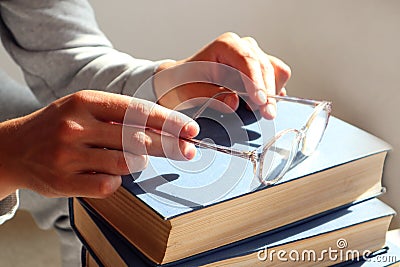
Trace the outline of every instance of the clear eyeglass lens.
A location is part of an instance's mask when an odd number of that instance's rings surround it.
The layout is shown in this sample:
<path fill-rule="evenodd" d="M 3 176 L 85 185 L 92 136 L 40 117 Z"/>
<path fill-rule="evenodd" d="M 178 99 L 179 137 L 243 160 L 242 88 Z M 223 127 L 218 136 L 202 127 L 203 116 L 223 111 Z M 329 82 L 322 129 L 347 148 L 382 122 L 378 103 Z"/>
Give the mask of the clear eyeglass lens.
<path fill-rule="evenodd" d="M 298 132 L 294 131 L 288 131 L 279 136 L 272 145 L 267 146 L 263 148 L 263 151 L 261 151 L 260 160 L 258 170 L 258 175 L 261 182 L 267 185 L 273 184 L 277 182 L 285 174 L 289 167 L 298 149 Z"/>
<path fill-rule="evenodd" d="M 306 156 L 310 156 L 317 148 L 321 140 L 324 133 L 329 114 L 328 113 L 325 108 L 322 108 L 315 116 L 311 118 L 310 124 L 309 124 L 302 142 L 301 149 L 302 154 Z"/>

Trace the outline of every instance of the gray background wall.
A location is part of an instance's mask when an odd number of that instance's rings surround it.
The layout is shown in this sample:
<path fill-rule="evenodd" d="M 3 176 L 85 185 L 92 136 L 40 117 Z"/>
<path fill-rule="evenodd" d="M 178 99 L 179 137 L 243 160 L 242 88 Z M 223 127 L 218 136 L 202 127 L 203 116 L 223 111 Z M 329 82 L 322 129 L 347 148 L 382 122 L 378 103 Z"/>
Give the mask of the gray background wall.
<path fill-rule="evenodd" d="M 237 1 L 222 0 L 184 1 L 175 0 L 163 1 L 92 1 L 100 26 L 117 48 L 141 58 L 158 59 L 167 58 L 180 59 L 188 56 L 225 31 L 233 31 L 242 36 L 251 36 L 258 40 L 260 46 L 266 51 L 283 59 L 291 66 L 293 75 L 287 87 L 289 94 L 304 97 L 333 100 L 334 106 L 334 115 L 370 132 L 390 143 L 394 149 L 388 156 L 384 172 L 384 184 L 388 189 L 388 193 L 382 198 L 400 212 L 400 120 L 400 87 L 398 80 L 400 69 L 400 0 L 341 0 L 337 1 L 305 0 L 300 1 L 290 0 L 269 1 L 265 0 Z M 18 70 L 9 60 L 6 54 L 1 50 L 0 60 L 10 74 L 18 80 L 22 80 Z M 393 226 L 400 227 L 400 222 L 397 218 Z"/>

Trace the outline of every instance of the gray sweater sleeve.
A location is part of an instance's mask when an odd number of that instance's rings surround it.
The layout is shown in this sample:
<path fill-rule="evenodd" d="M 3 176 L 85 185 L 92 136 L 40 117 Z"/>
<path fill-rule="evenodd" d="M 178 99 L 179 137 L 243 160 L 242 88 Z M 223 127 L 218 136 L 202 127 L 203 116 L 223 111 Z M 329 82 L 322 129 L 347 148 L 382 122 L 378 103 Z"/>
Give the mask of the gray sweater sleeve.
<path fill-rule="evenodd" d="M 0 0 L 1 36 L 3 44 L 13 58 L 22 69 L 26 81 L 40 101 L 45 104 L 65 95 L 84 89 L 93 89 L 129 95 L 133 95 L 139 86 L 153 74 L 155 69 L 160 63 L 141 59 L 136 59 L 124 53 L 115 50 L 110 42 L 99 29 L 92 9 L 86 0 L 37 0 L 33 1 L 21 0 Z M 146 92 L 141 91 L 140 97 L 155 101 L 156 97 L 151 87 L 147 87 Z"/>
<path fill-rule="evenodd" d="M 18 190 L 0 201 L 0 225 L 4 223 L 6 221 L 13 217 L 19 205 Z"/>

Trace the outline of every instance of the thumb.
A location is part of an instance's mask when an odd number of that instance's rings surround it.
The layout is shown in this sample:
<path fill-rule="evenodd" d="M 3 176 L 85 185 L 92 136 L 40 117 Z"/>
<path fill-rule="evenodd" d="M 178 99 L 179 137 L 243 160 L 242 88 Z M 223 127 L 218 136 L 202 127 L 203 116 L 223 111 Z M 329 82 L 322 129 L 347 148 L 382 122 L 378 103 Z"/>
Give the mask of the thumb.
<path fill-rule="evenodd" d="M 233 92 L 223 87 L 208 83 L 199 83 L 192 83 L 183 85 L 175 88 L 167 93 L 159 100 L 159 104 L 171 109 L 176 109 L 180 110 L 195 107 L 199 107 L 205 104 L 211 108 L 224 113 L 230 113 L 236 110 L 239 105 L 239 97 Z"/>

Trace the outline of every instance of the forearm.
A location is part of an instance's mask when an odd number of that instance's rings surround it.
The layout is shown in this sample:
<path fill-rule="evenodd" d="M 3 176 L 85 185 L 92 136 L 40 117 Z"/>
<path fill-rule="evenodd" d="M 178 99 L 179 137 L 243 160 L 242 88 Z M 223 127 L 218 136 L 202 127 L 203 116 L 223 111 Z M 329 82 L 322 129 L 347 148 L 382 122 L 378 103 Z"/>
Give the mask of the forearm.
<path fill-rule="evenodd" d="M 27 82 L 42 103 L 48 103 L 65 95 L 84 89 L 93 89 L 128 95 L 133 95 L 141 84 L 153 74 L 159 63 L 135 58 L 114 49 L 109 41 L 99 29 L 95 19 L 93 11 L 87 1 L 81 0 L 55 1 L 34 1 L 15 0 L 11 1 L 1 1 L 2 31 L 2 40 L 6 48 L 17 63 L 21 66 Z M 156 100 L 155 94 L 151 90 L 142 96 L 149 100 Z"/>

